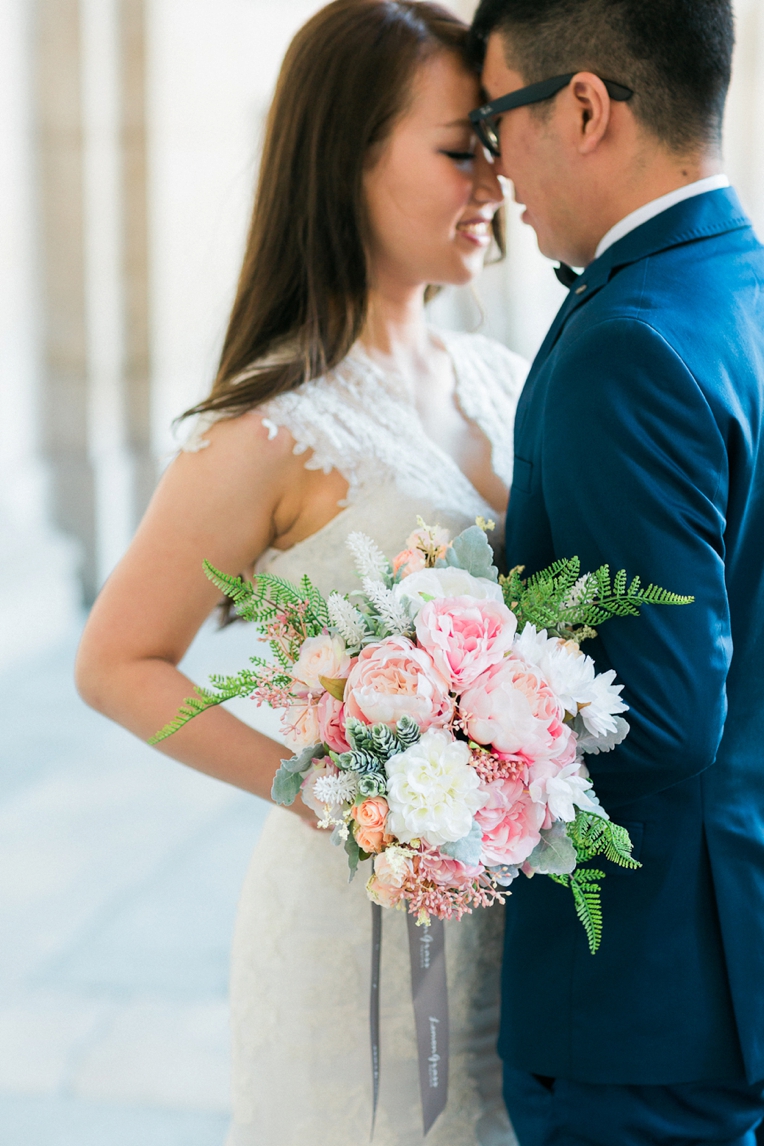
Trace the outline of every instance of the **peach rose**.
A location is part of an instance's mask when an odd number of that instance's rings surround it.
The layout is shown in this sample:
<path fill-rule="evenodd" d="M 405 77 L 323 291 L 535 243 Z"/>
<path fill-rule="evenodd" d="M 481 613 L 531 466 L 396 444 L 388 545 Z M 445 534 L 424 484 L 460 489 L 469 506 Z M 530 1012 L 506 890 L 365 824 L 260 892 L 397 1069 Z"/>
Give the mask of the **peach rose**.
<path fill-rule="evenodd" d="M 420 550 L 408 548 L 402 551 L 393 558 L 392 564 L 393 572 L 396 573 L 402 569 L 402 577 L 408 576 L 415 572 L 418 572 L 426 568 L 426 559 L 424 554 Z"/>
<path fill-rule="evenodd" d="M 354 807 L 351 814 L 356 822 L 355 839 L 361 849 L 370 854 L 380 853 L 386 845 L 392 842 L 394 837 L 385 832 L 385 824 L 388 812 L 388 803 L 383 797 L 371 797 Z"/>
<path fill-rule="evenodd" d="M 441 674 L 449 681 L 454 691 L 460 692 L 473 683 L 480 674 L 501 661 L 510 650 L 517 627 L 515 615 L 501 602 L 489 599 L 481 600 L 466 596 L 434 599 L 423 606 L 416 619 L 416 631 L 419 644 L 428 651 Z"/>
<path fill-rule="evenodd" d="M 318 702 L 317 709 L 319 732 L 319 739 L 335 752 L 340 753 L 348 751 L 350 746 L 345 736 L 345 705 L 328 692 L 324 692 Z"/>
<path fill-rule="evenodd" d="M 519 659 L 511 657 L 490 668 L 480 675 L 460 698 L 459 709 L 469 736 L 479 744 L 492 746 L 500 752 L 513 754 L 522 753 L 531 758 L 554 756 L 564 745 L 557 742 L 564 738 L 563 709 L 555 695 L 540 675 Z"/>
<path fill-rule="evenodd" d="M 505 779 L 494 781 L 484 786 L 484 790 L 488 796 L 488 803 L 476 813 L 476 819 L 483 833 L 483 847 L 481 858 L 487 866 L 508 865 L 520 865 L 528 858 L 540 840 L 540 831 L 545 821 L 545 808 L 532 800 L 520 779 Z"/>
<path fill-rule="evenodd" d="M 449 722 L 453 709 L 448 683 L 437 669 L 428 653 L 416 647 L 412 641 L 402 636 L 390 636 L 377 644 L 365 646 L 348 676 L 345 692 L 345 718 L 353 717 L 367 724 L 385 723 L 393 727 L 404 713 L 417 722 L 423 731 L 433 726 L 443 726 Z"/>
<path fill-rule="evenodd" d="M 324 691 L 319 678 L 340 679 L 346 677 L 350 668 L 351 661 L 341 637 L 323 633 L 315 637 L 308 637 L 301 646 L 300 653 L 292 671 L 295 679 L 313 693 Z"/>

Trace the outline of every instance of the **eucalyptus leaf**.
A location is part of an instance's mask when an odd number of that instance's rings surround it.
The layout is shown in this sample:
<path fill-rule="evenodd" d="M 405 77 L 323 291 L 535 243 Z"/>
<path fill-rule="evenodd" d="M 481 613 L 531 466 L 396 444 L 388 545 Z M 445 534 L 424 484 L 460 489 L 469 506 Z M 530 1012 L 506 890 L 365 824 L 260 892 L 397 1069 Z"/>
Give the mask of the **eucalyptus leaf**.
<path fill-rule="evenodd" d="M 445 560 L 448 565 L 464 569 L 472 575 L 490 580 L 494 582 L 498 582 L 498 571 L 494 564 L 494 555 L 485 533 L 479 526 L 475 525 L 468 528 L 456 537 L 446 552 Z"/>
<path fill-rule="evenodd" d="M 359 846 L 355 839 L 351 830 L 344 844 L 345 850 L 348 856 L 349 876 L 348 882 L 350 883 L 356 875 L 361 855 Z"/>
<path fill-rule="evenodd" d="M 482 849 L 482 829 L 474 819 L 469 834 L 457 841 L 440 845 L 440 851 L 452 858 L 468 865 L 474 865 L 479 862 Z"/>
<path fill-rule="evenodd" d="M 527 860 L 528 866 L 539 874 L 554 875 L 566 875 L 572 873 L 576 867 L 577 859 L 575 848 L 568 836 L 565 823 L 557 822 L 548 829 L 541 830 L 541 840 Z"/>
<path fill-rule="evenodd" d="M 302 774 L 289 770 L 282 765 L 274 777 L 271 793 L 272 799 L 281 806 L 290 806 L 294 803 L 303 781 Z"/>
<path fill-rule="evenodd" d="M 320 759 L 326 756 L 327 750 L 321 742 L 317 744 L 304 748 L 301 753 L 286 760 L 281 760 L 282 768 L 289 772 L 296 773 L 305 773 L 314 759 Z"/>

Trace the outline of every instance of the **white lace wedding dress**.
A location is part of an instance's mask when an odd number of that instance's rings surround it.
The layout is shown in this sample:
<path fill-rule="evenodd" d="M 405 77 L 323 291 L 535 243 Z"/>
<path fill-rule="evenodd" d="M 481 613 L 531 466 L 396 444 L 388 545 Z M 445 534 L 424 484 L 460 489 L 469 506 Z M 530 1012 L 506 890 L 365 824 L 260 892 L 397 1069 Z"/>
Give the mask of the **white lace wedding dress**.
<path fill-rule="evenodd" d="M 362 873 L 349 885 L 345 854 L 287 810 L 273 808 L 256 847 L 243 889 L 233 949 L 232 994 L 234 1119 L 226 1146 L 362 1146 L 369 1141 L 372 1105 L 369 1036 L 369 1001 L 371 914 Z M 286 427 L 296 442 L 295 452 L 309 451 L 307 467 L 341 471 L 350 484 L 345 508 L 326 526 L 288 551 L 268 550 L 257 567 L 296 581 L 305 572 L 325 592 L 358 588 L 344 540 L 352 530 L 364 530 L 390 555 L 400 550 L 418 515 L 457 531 L 493 513 L 451 458 L 426 437 L 405 379 L 384 373 L 357 347 L 333 374 L 272 400 L 256 412 L 269 428 Z M 451 1053 L 448 1106 L 427 1137 L 428 1146 L 515 1146 L 501 1097 L 500 1065 L 496 1052 L 503 911 L 497 906 L 445 926 L 451 1021 Z M 405 916 L 401 912 L 383 912 L 381 992 L 381 1083 L 374 1146 L 416 1146 L 423 1142 Z M 491 440 L 495 472 L 511 484 L 514 410 L 527 368 L 520 357 L 482 336 L 439 333 L 454 364 L 460 408 Z"/>

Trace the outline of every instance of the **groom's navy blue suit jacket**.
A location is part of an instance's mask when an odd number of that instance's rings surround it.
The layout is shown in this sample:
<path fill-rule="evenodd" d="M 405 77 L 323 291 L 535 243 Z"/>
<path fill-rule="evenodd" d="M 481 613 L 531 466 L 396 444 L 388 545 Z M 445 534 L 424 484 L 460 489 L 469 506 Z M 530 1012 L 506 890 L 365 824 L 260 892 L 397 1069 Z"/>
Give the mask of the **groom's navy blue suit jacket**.
<path fill-rule="evenodd" d="M 764 253 L 733 190 L 716 190 L 680 203 L 626 236 L 591 264 L 571 290 L 535 362 L 517 411 L 515 471 L 507 527 L 507 560 L 531 573 L 564 556 L 578 555 L 585 570 L 606 563 L 697 600 L 687 607 L 645 607 L 640 619 L 611 619 L 588 648 L 600 669 L 616 668 L 628 704 L 631 735 L 614 753 L 587 758 L 596 789 L 611 817 L 630 828 L 642 870 L 627 873 L 605 862 L 603 943 L 598 955 L 590 955 L 568 891 L 545 878 L 515 881 L 508 904 L 500 1052 L 515 1067 L 540 1074 L 596 1083 L 667 1084 L 764 1077 Z"/>

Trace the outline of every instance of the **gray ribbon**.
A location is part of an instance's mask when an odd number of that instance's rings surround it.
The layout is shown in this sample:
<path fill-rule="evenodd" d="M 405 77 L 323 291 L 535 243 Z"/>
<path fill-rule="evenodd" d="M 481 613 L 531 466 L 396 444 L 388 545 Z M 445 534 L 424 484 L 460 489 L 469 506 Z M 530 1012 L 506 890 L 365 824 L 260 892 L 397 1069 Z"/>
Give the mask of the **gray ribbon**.
<path fill-rule="evenodd" d="M 449 1026 L 444 924 L 442 920 L 432 919 L 429 926 L 417 927 L 415 917 L 407 914 L 413 1002 L 417 1037 L 421 1099 L 423 1118 L 423 1131 L 425 1136 L 446 1106 L 448 1093 L 449 1053 Z"/>
<path fill-rule="evenodd" d="M 443 921 L 435 919 L 427 926 L 417 927 L 415 917 L 407 914 L 413 1005 L 417 1038 L 421 1101 L 423 1118 L 423 1130 L 425 1137 L 446 1106 L 448 1094 L 449 1050 L 449 1025 L 447 984 L 445 958 L 445 934 Z M 371 1134 L 373 1138 L 379 1095 L 380 1071 L 380 975 L 382 928 L 382 908 L 372 902 L 372 944 L 370 1014 L 373 1102 Z"/>
<path fill-rule="evenodd" d="M 370 1023 L 373 1093 L 373 1105 L 371 1135 L 373 1137 L 379 1094 L 380 1068 L 380 1009 L 379 1005 L 382 926 L 382 907 L 372 902 L 372 949 L 370 1011 Z"/>

